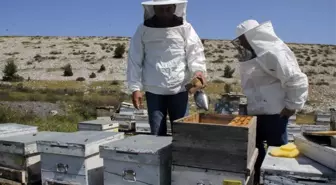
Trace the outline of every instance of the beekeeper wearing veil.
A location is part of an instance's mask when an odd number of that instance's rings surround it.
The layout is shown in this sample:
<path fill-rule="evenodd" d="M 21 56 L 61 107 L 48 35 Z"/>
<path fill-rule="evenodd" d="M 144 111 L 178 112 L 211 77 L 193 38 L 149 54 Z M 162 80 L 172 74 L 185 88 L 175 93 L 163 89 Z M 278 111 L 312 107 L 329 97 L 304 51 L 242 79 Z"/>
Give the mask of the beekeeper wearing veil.
<path fill-rule="evenodd" d="M 177 0 L 154 0 L 142 3 L 144 10 L 144 22 L 140 24 L 131 40 L 128 54 L 127 75 L 128 86 L 132 93 L 133 104 L 137 108 L 141 107 L 143 96 L 141 91 L 145 91 L 151 133 L 155 135 L 166 135 L 167 129 L 166 121 L 167 112 L 171 121 L 184 117 L 188 112 L 188 93 L 185 86 L 193 77 L 201 78 L 204 86 L 205 82 L 206 65 L 205 62 L 204 49 L 201 41 L 191 24 L 186 21 L 186 11 L 187 1 Z"/>
<path fill-rule="evenodd" d="M 259 150 L 259 155 L 256 165 L 256 172 L 255 181 L 259 182 L 259 170 L 266 153 L 263 142 L 266 141 L 268 146 L 279 146 L 287 144 L 287 130 L 288 118 L 294 114 L 296 110 L 302 109 L 307 99 L 308 93 L 308 81 L 307 77 L 300 69 L 294 53 L 290 49 L 275 33 L 271 22 L 267 22 L 260 24 L 255 20 L 247 20 L 237 26 L 236 30 L 237 38 L 232 41 L 238 50 L 240 72 L 242 89 L 248 100 L 248 114 L 257 116 L 257 126 L 256 145 Z"/>

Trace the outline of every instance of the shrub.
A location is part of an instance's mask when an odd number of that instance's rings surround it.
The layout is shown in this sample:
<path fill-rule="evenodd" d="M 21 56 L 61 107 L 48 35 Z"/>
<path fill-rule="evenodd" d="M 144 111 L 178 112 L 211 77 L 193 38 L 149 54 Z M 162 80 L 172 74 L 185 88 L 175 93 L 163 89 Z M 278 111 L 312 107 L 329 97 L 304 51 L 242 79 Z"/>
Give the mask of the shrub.
<path fill-rule="evenodd" d="M 98 71 L 98 73 L 102 72 L 106 70 L 106 67 L 104 65 L 103 63 Z"/>
<path fill-rule="evenodd" d="M 311 57 L 309 55 L 306 59 L 306 61 L 310 61 L 311 59 Z"/>
<path fill-rule="evenodd" d="M 17 82 L 25 80 L 24 79 L 24 78 L 20 76 L 17 73 L 16 75 L 17 71 L 17 67 L 14 61 L 14 59 L 8 59 L 4 69 L 3 71 L 4 75 L 2 80 L 5 81 Z"/>
<path fill-rule="evenodd" d="M 78 81 L 85 81 L 85 78 L 83 77 L 79 77 L 75 80 Z"/>
<path fill-rule="evenodd" d="M 17 66 L 14 61 L 14 59 L 10 58 L 12 59 L 8 59 L 4 69 L 3 72 L 5 76 L 9 76 L 10 77 L 15 75 L 17 71 Z"/>
<path fill-rule="evenodd" d="M 59 51 L 58 51 L 51 51 L 50 54 L 53 55 L 58 55 L 63 53 Z"/>
<path fill-rule="evenodd" d="M 67 64 L 67 65 L 63 67 L 64 71 L 64 76 L 73 76 L 72 68 L 71 64 Z"/>
<path fill-rule="evenodd" d="M 123 58 L 124 52 L 125 54 L 126 48 L 124 44 L 122 44 L 118 43 L 116 49 L 114 51 L 114 58 Z"/>
<path fill-rule="evenodd" d="M 96 74 L 93 72 L 92 72 L 89 77 L 90 78 L 96 78 Z"/>
<path fill-rule="evenodd" d="M 223 77 L 228 78 L 232 78 L 235 71 L 235 69 L 233 69 L 228 65 L 226 65 L 224 70 L 224 74 Z"/>
<path fill-rule="evenodd" d="M 113 80 L 111 83 L 111 85 L 120 85 L 121 83 L 121 82 L 117 80 Z"/>

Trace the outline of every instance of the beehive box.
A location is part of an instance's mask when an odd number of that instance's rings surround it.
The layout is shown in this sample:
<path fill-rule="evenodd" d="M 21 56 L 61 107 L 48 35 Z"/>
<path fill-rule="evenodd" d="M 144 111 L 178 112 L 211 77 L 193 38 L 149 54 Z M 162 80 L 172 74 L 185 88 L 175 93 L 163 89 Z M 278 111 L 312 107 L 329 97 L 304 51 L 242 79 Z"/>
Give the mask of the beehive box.
<path fill-rule="evenodd" d="M 294 135 L 299 134 L 304 131 L 325 131 L 329 130 L 329 126 L 325 125 L 301 125 L 293 124 L 289 124 L 288 123 L 287 128 L 288 141 L 294 141 Z"/>
<path fill-rule="evenodd" d="M 255 146 L 256 132 L 256 117 L 244 116 L 209 114 L 194 114 L 178 120 L 174 122 L 172 147 L 173 165 L 209 169 L 213 170 L 226 171 L 250 174 L 251 169 L 250 164 L 256 158 L 254 155 L 257 150 Z"/>
<path fill-rule="evenodd" d="M 210 170 L 198 168 L 185 167 L 179 166 L 172 166 L 172 178 L 171 185 L 207 185 L 253 185 L 254 175 L 254 169 L 253 172 L 252 170 L 250 175 L 246 175 L 242 173 L 237 173 L 222 171 Z"/>
<path fill-rule="evenodd" d="M 145 121 L 136 121 L 135 125 L 136 129 L 135 128 L 136 132 L 136 133 L 143 134 L 150 134 L 151 132 L 150 125 L 147 119 L 146 121 Z M 171 124 L 169 120 L 167 120 L 167 135 L 171 135 Z"/>
<path fill-rule="evenodd" d="M 18 183 L 24 184 L 28 184 L 40 182 L 40 176 L 41 178 L 40 169 L 40 156 L 38 152 L 36 143 L 38 140 L 42 140 L 53 135 L 53 132 L 41 132 L 37 133 L 33 133 L 29 134 L 18 135 L 7 137 L 2 137 L 0 140 L 0 178 L 5 181 L 13 184 Z"/>
<path fill-rule="evenodd" d="M 261 180 L 260 184 L 269 185 L 331 185 L 336 185 L 336 172 L 309 158 L 302 154 L 295 158 L 272 157 L 269 153 L 274 147 L 269 147 L 267 154 L 265 158 L 261 167 Z"/>
<path fill-rule="evenodd" d="M 122 140 L 106 144 L 100 146 L 100 155 L 104 160 L 104 185 L 115 185 L 134 184 L 138 185 L 142 184 L 161 185 L 170 185 L 171 179 L 171 137 L 167 136 L 141 135 L 137 135 L 126 138 Z"/>
<path fill-rule="evenodd" d="M 103 185 L 103 160 L 99 155 L 99 145 L 119 140 L 124 138 L 124 133 L 120 133 L 97 131 L 79 131 L 72 133 L 59 133 L 55 136 L 49 138 L 45 140 L 38 141 L 38 149 L 41 154 L 41 177 L 43 185 L 54 184 L 71 185 L 75 184 L 86 185 Z"/>
<path fill-rule="evenodd" d="M 95 120 L 85 121 L 78 123 L 78 131 L 105 131 L 114 132 L 118 132 L 119 124 L 117 121 L 107 120 L 102 119 L 99 119 Z"/>
<path fill-rule="evenodd" d="M 20 135 L 32 133 L 37 133 L 38 131 L 38 127 L 34 126 L 30 126 L 21 124 L 13 123 L 1 123 L 0 126 L 0 137 L 7 137 L 16 135 Z"/>
<path fill-rule="evenodd" d="M 115 121 L 119 123 L 119 131 L 135 131 L 136 117 L 133 115 L 126 115 L 114 114 L 112 118 L 112 121 Z M 145 118 L 141 118 L 145 120 L 146 120 L 146 116 Z M 141 117 L 140 118 L 137 117 L 139 120 Z"/>

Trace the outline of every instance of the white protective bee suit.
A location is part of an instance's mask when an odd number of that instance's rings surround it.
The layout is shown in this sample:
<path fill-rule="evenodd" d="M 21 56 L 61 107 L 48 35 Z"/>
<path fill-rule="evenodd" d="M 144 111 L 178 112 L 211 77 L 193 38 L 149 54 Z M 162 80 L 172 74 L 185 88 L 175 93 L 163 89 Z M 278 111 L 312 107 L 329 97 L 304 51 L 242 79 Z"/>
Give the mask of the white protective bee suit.
<path fill-rule="evenodd" d="M 143 4 L 144 10 L 144 20 L 150 19 L 154 14 L 153 5 L 170 4 L 176 4 L 176 10 L 175 15 L 184 18 L 183 25 L 174 27 L 164 28 L 156 28 L 148 27 L 141 23 L 138 27 L 130 43 L 128 57 L 127 78 L 129 89 L 133 92 L 138 90 L 142 90 L 156 94 L 165 95 L 171 95 L 186 91 L 185 86 L 196 71 L 202 71 L 205 75 L 206 69 L 204 50 L 201 40 L 193 28 L 191 24 L 186 21 L 186 11 L 187 1 L 175 0 L 154 0 L 141 3 Z"/>
<path fill-rule="evenodd" d="M 256 57 L 250 60 L 239 62 L 240 67 L 241 83 L 244 94 L 247 96 L 248 102 L 248 106 L 247 110 L 249 115 L 266 115 L 279 114 L 285 106 L 287 109 L 294 110 L 302 109 L 307 99 L 308 93 L 308 81 L 307 77 L 300 69 L 294 53 L 290 49 L 275 33 L 271 22 L 267 22 L 260 24 L 254 20 L 246 20 L 237 27 L 236 33 L 238 37 L 244 34 L 246 39 L 256 54 Z"/>

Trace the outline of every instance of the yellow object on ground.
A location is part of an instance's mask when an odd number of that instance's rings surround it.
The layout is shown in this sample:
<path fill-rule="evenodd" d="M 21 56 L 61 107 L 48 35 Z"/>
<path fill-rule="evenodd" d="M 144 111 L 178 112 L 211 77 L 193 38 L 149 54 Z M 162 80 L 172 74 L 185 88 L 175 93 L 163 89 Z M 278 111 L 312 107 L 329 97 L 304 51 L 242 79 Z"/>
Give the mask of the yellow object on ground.
<path fill-rule="evenodd" d="M 298 156 L 299 155 L 299 151 L 296 146 L 296 145 L 292 143 L 288 143 L 288 144 L 280 146 L 280 147 L 275 148 L 270 151 L 270 155 L 274 156 L 275 157 L 279 157 L 294 158 Z"/>
<path fill-rule="evenodd" d="M 223 185 L 242 185 L 242 182 L 241 181 L 231 180 L 224 180 L 223 183 Z"/>
<path fill-rule="evenodd" d="M 282 150 L 288 151 L 291 151 L 295 149 L 296 149 L 296 145 L 293 143 L 289 143 L 285 145 L 283 145 L 279 148 Z"/>

